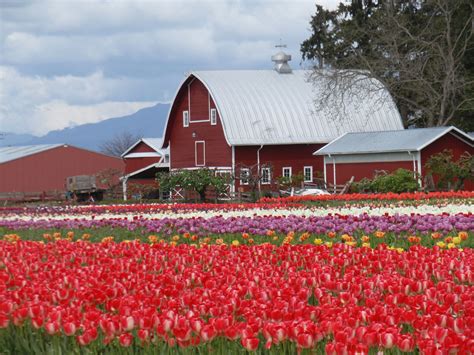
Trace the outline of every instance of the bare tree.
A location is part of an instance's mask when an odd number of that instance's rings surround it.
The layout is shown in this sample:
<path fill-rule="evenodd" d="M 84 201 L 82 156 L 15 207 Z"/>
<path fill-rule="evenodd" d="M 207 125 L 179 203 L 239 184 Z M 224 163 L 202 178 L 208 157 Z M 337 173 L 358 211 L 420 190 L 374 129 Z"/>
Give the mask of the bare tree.
<path fill-rule="evenodd" d="M 120 178 L 123 172 L 121 170 L 113 168 L 109 168 L 104 170 L 103 170 L 96 174 L 96 178 L 98 183 L 100 187 L 105 189 L 107 194 L 112 198 L 116 198 L 120 196 L 121 191 L 121 187 Z"/>
<path fill-rule="evenodd" d="M 235 173 L 232 177 L 233 180 L 240 180 L 241 184 L 244 184 L 248 186 L 250 191 L 252 200 L 256 201 L 260 195 L 260 188 L 262 180 L 267 179 L 265 178 L 271 179 L 273 173 L 273 169 L 272 164 L 268 163 L 262 164 L 256 164 L 251 165 L 238 164 L 235 169 Z"/>
<path fill-rule="evenodd" d="M 140 136 L 125 131 L 116 135 L 112 138 L 102 143 L 99 148 L 102 153 L 112 156 L 120 157 L 123 153 L 141 138 Z"/>
<path fill-rule="evenodd" d="M 361 1 L 346 5 L 341 5 L 336 12 L 313 17 L 313 36 L 302 44 L 303 58 L 317 60 L 311 79 L 325 86 L 316 100 L 317 109 L 328 107 L 345 109 L 342 104 L 348 96 L 357 101 L 360 95 L 375 95 L 381 105 L 388 97 L 382 93 L 388 91 L 394 99 L 406 124 L 416 123 L 421 126 L 440 126 L 449 124 L 459 112 L 474 111 L 474 74 L 466 63 L 474 52 L 474 2 L 466 0 L 427 0 L 423 1 L 401 1 L 371 2 L 364 5 Z M 331 30 L 331 37 L 317 31 L 322 28 Z M 321 69 L 322 55 L 327 69 Z"/>

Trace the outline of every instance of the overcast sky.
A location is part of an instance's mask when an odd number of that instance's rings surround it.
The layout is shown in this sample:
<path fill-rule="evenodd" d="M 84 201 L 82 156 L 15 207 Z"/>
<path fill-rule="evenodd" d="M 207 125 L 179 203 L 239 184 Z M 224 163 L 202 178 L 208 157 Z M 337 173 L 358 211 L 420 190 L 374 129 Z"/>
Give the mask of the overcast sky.
<path fill-rule="evenodd" d="M 91 0 L 0 0 L 0 131 L 41 135 L 49 131 L 83 123 L 96 122 L 106 118 L 122 116 L 159 102 L 170 102 L 186 71 L 201 69 L 272 69 L 270 57 L 277 50 L 273 47 L 282 39 L 293 58 L 291 64 L 294 69 L 301 63 L 300 43 L 310 36 L 309 21 L 315 9 L 315 0 L 178 1 Z M 316 0 L 324 6 L 334 8 L 339 0 Z"/>

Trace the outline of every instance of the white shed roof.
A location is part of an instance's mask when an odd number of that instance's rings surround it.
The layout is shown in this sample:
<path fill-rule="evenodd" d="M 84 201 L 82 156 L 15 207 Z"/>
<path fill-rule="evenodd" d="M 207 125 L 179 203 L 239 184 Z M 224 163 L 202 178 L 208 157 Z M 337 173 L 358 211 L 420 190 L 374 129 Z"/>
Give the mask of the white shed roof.
<path fill-rule="evenodd" d="M 136 142 L 125 151 L 121 156 L 122 158 L 145 157 L 149 156 L 149 154 L 143 153 L 133 153 L 129 154 L 129 152 L 135 148 L 138 144 L 142 142 L 149 146 L 150 147 L 155 150 L 155 152 L 161 156 L 168 154 L 169 154 L 169 148 L 161 148 L 163 142 L 162 138 L 142 138 Z"/>
<path fill-rule="evenodd" d="M 281 74 L 274 70 L 231 70 L 229 71 L 196 71 L 189 74 L 200 80 L 207 88 L 215 103 L 222 121 L 225 136 L 229 145 L 238 145 L 327 143 L 346 132 L 393 130 L 403 129 L 402 120 L 394 102 L 386 91 L 381 92 L 359 93 L 358 97 L 340 96 L 343 106 L 329 105 L 322 110 L 316 111 L 315 99 L 325 86 L 317 82 L 313 83 L 308 80 L 311 71 L 296 70 L 286 74 Z M 371 87 L 376 84 L 367 78 L 360 82 Z"/>
<path fill-rule="evenodd" d="M 450 127 L 440 127 L 411 129 L 394 131 L 374 132 L 348 133 L 343 135 L 320 149 L 313 154 L 317 155 L 325 155 L 378 153 L 382 152 L 419 151 L 449 132 L 455 133 L 472 145 L 474 141 L 470 136 L 458 129 L 452 126 Z"/>
<path fill-rule="evenodd" d="M 14 146 L 0 147 L 0 164 L 3 163 L 22 158 L 48 150 L 59 147 L 65 144 L 45 144 L 43 145 Z"/>

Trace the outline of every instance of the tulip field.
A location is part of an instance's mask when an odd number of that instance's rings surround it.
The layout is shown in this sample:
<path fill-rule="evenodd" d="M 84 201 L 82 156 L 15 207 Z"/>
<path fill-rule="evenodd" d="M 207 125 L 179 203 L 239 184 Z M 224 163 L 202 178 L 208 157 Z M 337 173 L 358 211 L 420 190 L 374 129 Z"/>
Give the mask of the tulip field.
<path fill-rule="evenodd" d="M 474 193 L 463 193 L 386 195 L 355 195 L 308 198 L 266 199 L 254 204 L 150 204 L 40 207 L 0 207 L 0 354 L 228 354 L 254 352 L 264 354 L 402 354 L 474 354 Z"/>

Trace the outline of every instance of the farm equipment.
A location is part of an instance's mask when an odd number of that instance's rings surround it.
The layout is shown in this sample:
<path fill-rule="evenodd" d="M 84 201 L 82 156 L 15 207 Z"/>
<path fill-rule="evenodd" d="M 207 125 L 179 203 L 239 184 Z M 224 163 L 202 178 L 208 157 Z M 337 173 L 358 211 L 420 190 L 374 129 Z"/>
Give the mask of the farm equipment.
<path fill-rule="evenodd" d="M 105 190 L 101 188 L 97 187 L 96 181 L 96 177 L 93 175 L 81 175 L 77 176 L 71 176 L 66 179 L 66 190 L 67 188 L 66 198 L 74 200 L 78 202 L 90 202 L 99 201 L 103 199 L 104 194 Z"/>

